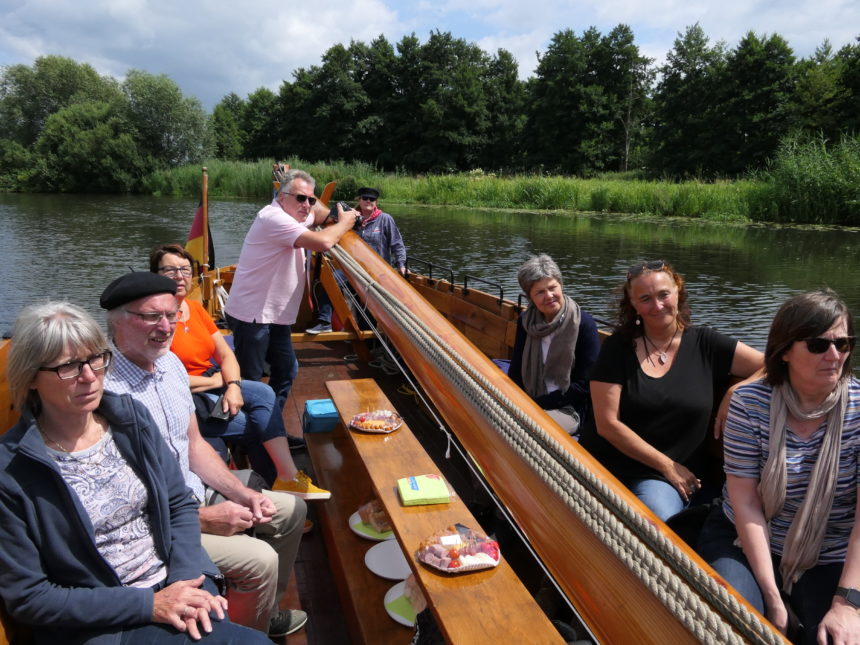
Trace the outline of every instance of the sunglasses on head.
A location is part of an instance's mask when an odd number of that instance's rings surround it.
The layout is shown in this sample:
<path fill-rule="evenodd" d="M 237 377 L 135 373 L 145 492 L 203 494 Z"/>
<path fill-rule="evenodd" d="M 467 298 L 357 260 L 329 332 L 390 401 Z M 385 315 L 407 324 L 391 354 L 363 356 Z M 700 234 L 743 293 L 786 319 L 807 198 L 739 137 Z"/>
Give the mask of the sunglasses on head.
<path fill-rule="evenodd" d="M 631 265 L 627 271 L 627 279 L 629 280 L 647 271 L 655 272 L 656 271 L 661 271 L 667 268 L 667 263 L 663 260 L 654 260 L 652 261 L 645 261 Z"/>
<path fill-rule="evenodd" d="M 852 351 L 855 343 L 856 337 L 843 337 L 832 339 L 818 337 L 803 339 L 809 352 L 815 354 L 822 354 L 829 350 L 831 343 L 839 353 L 844 353 Z"/>
<path fill-rule="evenodd" d="M 298 203 L 303 203 L 307 200 L 311 206 L 315 205 L 318 198 L 309 196 L 303 194 L 283 193 L 294 197 Z"/>

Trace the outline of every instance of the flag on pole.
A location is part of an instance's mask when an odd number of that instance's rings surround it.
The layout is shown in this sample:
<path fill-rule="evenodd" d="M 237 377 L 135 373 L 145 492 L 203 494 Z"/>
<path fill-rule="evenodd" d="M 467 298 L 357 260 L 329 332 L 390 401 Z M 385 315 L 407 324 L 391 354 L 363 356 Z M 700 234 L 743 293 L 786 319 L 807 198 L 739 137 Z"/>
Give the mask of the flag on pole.
<path fill-rule="evenodd" d="M 196 210 L 194 218 L 185 247 L 194 259 L 195 265 L 195 276 L 200 274 L 202 265 L 214 266 L 214 245 L 208 223 L 208 218 L 204 218 L 203 211 L 203 203 L 202 198 Z M 205 245 L 204 238 L 208 240 L 208 254 L 204 254 Z M 204 236 L 204 226 L 206 231 Z M 204 219 L 207 220 L 204 225 Z"/>
<path fill-rule="evenodd" d="M 198 276 L 210 268 L 215 266 L 214 246 L 208 220 L 208 180 L 207 169 L 203 167 L 202 180 L 202 192 L 201 199 L 195 214 L 185 247 L 194 259 L 194 273 Z"/>

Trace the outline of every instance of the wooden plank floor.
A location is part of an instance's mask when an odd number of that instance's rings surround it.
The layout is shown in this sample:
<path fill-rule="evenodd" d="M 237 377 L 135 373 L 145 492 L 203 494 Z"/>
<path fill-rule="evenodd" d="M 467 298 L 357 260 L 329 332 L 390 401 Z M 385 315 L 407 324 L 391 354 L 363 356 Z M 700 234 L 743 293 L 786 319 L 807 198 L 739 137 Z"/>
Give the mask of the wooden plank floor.
<path fill-rule="evenodd" d="M 303 537 L 294 569 L 293 579 L 281 606 L 285 608 L 300 608 L 308 613 L 309 619 L 305 628 L 287 638 L 275 641 L 292 645 L 334 645 L 349 644 L 351 640 L 345 624 L 335 584 L 330 572 L 323 538 L 318 528 L 315 506 L 325 501 L 309 501 L 308 506 L 308 518 L 315 522 L 314 530 Z M 344 341 L 325 345 L 318 343 L 303 343 L 295 346 L 300 365 L 299 373 L 285 407 L 284 418 L 288 435 L 302 436 L 301 422 L 306 400 L 330 398 L 324 384 L 328 380 L 368 377 L 376 371 L 353 360 L 343 360 L 353 354 L 352 345 Z M 309 473 L 316 482 L 306 450 L 292 451 L 297 467 Z"/>

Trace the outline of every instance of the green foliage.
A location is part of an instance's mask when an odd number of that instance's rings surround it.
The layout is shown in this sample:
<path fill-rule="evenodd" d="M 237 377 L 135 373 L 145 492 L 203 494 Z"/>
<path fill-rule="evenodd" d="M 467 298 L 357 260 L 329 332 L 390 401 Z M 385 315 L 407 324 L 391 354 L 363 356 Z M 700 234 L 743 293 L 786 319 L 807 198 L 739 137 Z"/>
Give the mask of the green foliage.
<path fill-rule="evenodd" d="M 773 161 L 761 175 L 763 187 L 753 201 L 750 214 L 753 219 L 807 223 L 824 223 L 860 226 L 860 137 L 845 137 L 839 143 L 829 146 L 823 138 L 812 139 L 794 136 L 783 141 Z"/>
<path fill-rule="evenodd" d="M 713 173 L 713 151 L 720 146 L 719 138 L 713 130 L 718 117 L 720 87 L 719 77 L 725 64 L 726 54 L 722 43 L 712 47 L 698 22 L 678 35 L 664 65 L 660 71 L 662 78 L 656 89 L 654 100 L 653 156 L 652 163 L 657 172 L 673 176 L 691 176 Z"/>
<path fill-rule="evenodd" d="M 244 107 L 244 102 L 235 93 L 231 93 L 214 107 L 211 123 L 212 134 L 214 145 L 214 154 L 218 159 L 232 160 L 239 159 L 243 152 L 243 133 L 240 126 Z"/>
<path fill-rule="evenodd" d="M 121 97 L 118 85 L 114 79 L 102 77 L 89 65 L 78 63 L 68 58 L 57 56 L 46 56 L 36 59 L 32 68 L 25 65 L 14 65 L 4 69 L 0 83 L 0 138 L 13 140 L 26 147 L 33 145 L 38 138 L 49 116 L 63 108 L 76 103 L 90 101 L 104 101 L 111 102 Z"/>
<path fill-rule="evenodd" d="M 155 76 L 139 70 L 131 70 L 122 85 L 112 78 L 99 76 L 92 67 L 58 56 L 39 57 L 31 67 L 20 65 L 3 68 L 0 74 L 0 190 L 123 191 L 135 189 L 144 175 L 156 168 L 174 166 L 202 159 L 212 148 L 208 117 L 197 99 L 184 97 L 176 84 L 165 76 Z"/>
<path fill-rule="evenodd" d="M 75 103 L 54 113 L 47 120 L 36 145 L 36 150 L 45 161 L 45 167 L 42 175 L 33 179 L 40 189 L 53 192 L 99 192 L 132 191 L 143 170 L 133 128 L 124 115 L 118 112 L 115 105 L 103 102 Z"/>
<path fill-rule="evenodd" d="M 654 72 L 647 70 L 651 60 L 640 55 L 631 30 L 625 25 L 619 25 L 604 37 L 593 26 L 579 37 L 570 29 L 556 34 L 540 60 L 534 81 L 530 85 L 526 130 L 526 148 L 530 164 L 558 171 L 586 175 L 609 169 L 624 170 L 628 167 L 631 147 L 641 136 L 648 106 L 647 94 Z"/>
<path fill-rule="evenodd" d="M 196 98 L 184 98 L 178 85 L 165 75 L 153 75 L 140 70 L 129 70 L 123 85 L 127 100 L 129 119 L 136 129 L 138 147 L 147 164 L 155 166 L 173 166 L 200 161 L 210 150 L 207 116 Z"/>

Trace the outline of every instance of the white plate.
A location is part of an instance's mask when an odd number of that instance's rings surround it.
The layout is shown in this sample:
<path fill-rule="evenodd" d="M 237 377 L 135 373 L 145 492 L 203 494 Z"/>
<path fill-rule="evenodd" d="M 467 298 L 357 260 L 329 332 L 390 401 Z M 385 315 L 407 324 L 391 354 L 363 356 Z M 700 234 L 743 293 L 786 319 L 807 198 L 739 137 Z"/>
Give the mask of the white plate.
<path fill-rule="evenodd" d="M 399 614 L 390 610 L 388 604 L 404 595 L 405 581 L 401 581 L 390 588 L 386 593 L 384 597 L 384 604 L 386 611 L 391 618 L 397 622 L 407 627 L 414 627 L 414 622 L 411 622 Z M 411 605 L 410 601 L 406 598 L 406 602 Z"/>
<path fill-rule="evenodd" d="M 377 533 L 385 537 L 376 537 L 377 532 L 373 528 L 362 521 L 357 510 L 350 517 L 348 521 L 350 527 L 352 531 L 362 538 L 374 541 L 382 541 L 394 539 L 393 531 L 388 531 L 384 533 Z M 374 533 L 366 532 L 368 530 Z"/>
<path fill-rule="evenodd" d="M 401 581 L 406 579 L 411 573 L 411 569 L 396 540 L 386 540 L 375 545 L 366 552 L 364 560 L 366 565 L 370 571 L 379 576 L 387 579 Z"/>

